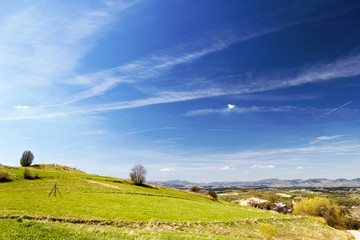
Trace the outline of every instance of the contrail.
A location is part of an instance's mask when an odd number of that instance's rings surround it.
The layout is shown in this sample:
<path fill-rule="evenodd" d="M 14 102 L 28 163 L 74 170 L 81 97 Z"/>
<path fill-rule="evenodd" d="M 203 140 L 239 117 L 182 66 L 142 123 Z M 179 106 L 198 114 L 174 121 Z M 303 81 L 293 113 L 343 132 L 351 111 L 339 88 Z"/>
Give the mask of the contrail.
<path fill-rule="evenodd" d="M 354 101 L 353 100 L 351 101 L 350 101 L 332 110 L 327 112 L 320 116 L 312 120 L 307 122 L 300 126 L 294 128 L 293 131 L 294 131 L 311 123 L 318 120 L 323 118 L 332 113 L 350 104 Z"/>
<path fill-rule="evenodd" d="M 350 101 L 346 103 L 341 106 L 330 111 L 318 117 L 311 121 L 309 122 L 313 122 L 322 118 L 342 108 L 352 103 L 354 101 Z"/>

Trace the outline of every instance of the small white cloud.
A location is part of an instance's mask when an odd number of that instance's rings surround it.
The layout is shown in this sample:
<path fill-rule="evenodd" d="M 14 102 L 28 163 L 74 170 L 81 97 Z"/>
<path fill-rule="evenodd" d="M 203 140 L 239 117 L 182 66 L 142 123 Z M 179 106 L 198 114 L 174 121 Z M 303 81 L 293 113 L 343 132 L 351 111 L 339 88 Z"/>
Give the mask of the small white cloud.
<path fill-rule="evenodd" d="M 228 106 L 228 109 L 231 109 L 235 108 L 235 105 L 230 104 L 226 105 Z"/>
<path fill-rule="evenodd" d="M 234 167 L 226 166 L 219 169 L 222 170 L 231 170 L 236 169 Z"/>
<path fill-rule="evenodd" d="M 173 168 L 161 168 L 163 169 L 159 169 L 159 171 L 166 172 L 172 171 L 176 170 Z"/>
<path fill-rule="evenodd" d="M 335 135 L 333 136 L 321 136 L 316 138 L 317 140 L 322 141 L 336 139 L 344 135 Z"/>
<path fill-rule="evenodd" d="M 337 139 L 342 137 L 344 135 L 335 135 L 333 136 L 322 136 L 316 137 L 316 139 L 310 142 L 310 144 L 314 144 L 319 143 L 323 141 L 327 141 Z"/>
<path fill-rule="evenodd" d="M 302 168 L 304 167 L 300 166 L 295 169 L 304 169 Z"/>
<path fill-rule="evenodd" d="M 29 109 L 29 106 L 25 105 L 18 105 L 14 107 L 17 109 Z"/>
<path fill-rule="evenodd" d="M 259 168 L 263 169 L 267 168 L 271 169 L 276 167 L 273 165 L 253 165 L 249 167 L 252 168 Z"/>

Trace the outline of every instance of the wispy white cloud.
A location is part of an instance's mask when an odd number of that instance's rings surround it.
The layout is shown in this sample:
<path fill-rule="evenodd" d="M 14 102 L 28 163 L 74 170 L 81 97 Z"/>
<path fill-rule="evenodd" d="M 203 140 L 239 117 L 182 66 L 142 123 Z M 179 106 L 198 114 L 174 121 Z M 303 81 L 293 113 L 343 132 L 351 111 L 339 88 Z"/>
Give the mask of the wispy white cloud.
<path fill-rule="evenodd" d="M 275 164 L 296 165 L 302 164 L 303 165 L 310 165 L 315 162 L 318 164 L 327 164 L 331 161 L 334 161 L 340 158 L 344 161 L 350 161 L 350 159 L 356 160 L 360 155 L 360 143 L 355 140 L 347 140 L 349 141 L 330 142 L 326 142 L 322 144 L 314 145 L 308 145 L 303 147 L 285 148 L 262 150 L 242 151 L 231 154 L 220 154 L 209 156 L 203 158 L 205 162 L 216 161 L 223 164 L 235 164 L 256 162 L 251 166 L 258 165 L 270 166 Z"/>
<path fill-rule="evenodd" d="M 80 134 L 87 135 L 101 135 L 105 133 L 105 131 L 103 130 L 99 130 L 95 131 L 85 131 Z"/>
<path fill-rule="evenodd" d="M 251 168 L 255 168 L 268 169 L 272 169 L 276 167 L 273 165 L 262 165 L 256 164 L 258 165 L 253 165 L 249 167 Z"/>
<path fill-rule="evenodd" d="M 162 172 L 168 172 L 176 170 L 173 168 L 162 168 L 158 170 Z"/>
<path fill-rule="evenodd" d="M 333 136 L 321 136 L 316 138 L 316 139 L 321 141 L 328 140 L 337 139 L 343 136 L 344 135 L 335 135 Z"/>
<path fill-rule="evenodd" d="M 92 74 L 81 75 L 71 79 L 68 83 L 75 84 L 91 84 L 92 87 L 76 94 L 61 104 L 67 104 L 72 103 L 103 94 L 107 91 L 115 87 L 118 83 L 144 79 L 153 77 L 158 75 L 165 70 L 180 64 L 191 62 L 211 53 L 222 50 L 239 41 L 244 41 L 264 35 L 299 23 L 322 19 L 330 16 L 321 16 L 315 19 L 303 19 L 299 14 L 289 14 L 289 11 L 299 12 L 299 6 L 290 5 L 284 9 L 280 9 L 266 16 L 261 17 L 257 17 L 251 21 L 256 23 L 250 30 L 247 22 L 238 24 L 242 26 L 237 29 L 229 29 L 210 31 L 192 37 L 188 40 L 171 48 L 124 65 Z M 300 11 L 312 11 L 317 8 L 314 6 L 306 6 Z M 284 12 L 289 21 L 281 21 L 275 16 L 280 15 L 284 15 Z M 105 16 L 104 12 L 95 15 Z"/>
<path fill-rule="evenodd" d="M 231 86 L 236 89 L 232 91 L 235 94 L 263 92 L 277 89 L 293 87 L 309 83 L 329 81 L 341 78 L 346 78 L 360 75 L 360 51 L 355 52 L 326 63 L 322 62 L 316 63 L 295 69 L 285 69 L 264 73 L 261 77 L 261 74 L 247 80 L 251 82 L 244 86 Z M 341 108 L 351 103 L 350 101 L 343 106 L 339 106 Z M 236 90 L 237 87 L 243 89 L 239 90 Z"/>
<path fill-rule="evenodd" d="M 83 91 L 72 96 L 62 104 L 69 104 L 89 98 L 101 95 L 118 85 L 118 83 L 131 83 L 154 77 L 159 75 L 165 71 L 177 65 L 191 62 L 213 52 L 219 51 L 238 41 L 238 38 L 231 33 L 231 31 L 225 30 L 215 31 L 201 35 L 195 36 L 189 40 L 175 46 L 174 47 L 135 61 L 128 64 L 123 65 L 110 69 L 90 74 L 76 76 L 74 79 L 69 80 L 69 84 L 93 85 L 88 89 Z"/>
<path fill-rule="evenodd" d="M 205 109 L 193 110 L 186 113 L 185 116 L 195 116 L 213 114 L 220 114 L 232 112 L 233 113 L 237 113 L 258 112 L 294 112 L 294 111 L 298 112 L 308 110 L 308 109 L 296 107 L 297 106 L 279 106 L 275 107 L 261 106 L 253 106 L 251 107 L 239 107 L 233 108 L 213 109 Z"/>
<path fill-rule="evenodd" d="M 66 83 L 66 79 L 75 73 L 80 64 L 81 60 L 88 51 L 93 47 L 94 41 L 101 33 L 107 30 L 107 26 L 114 22 L 118 19 L 118 13 L 129 8 L 139 1 L 112 1 L 112 6 L 106 6 L 109 4 L 94 3 L 91 9 L 85 5 L 75 2 L 60 5 L 56 4 L 45 6 L 38 2 L 34 2 L 29 5 L 24 5 L 21 10 L 11 15 L 5 15 L 0 24 L 1 37 L 0 42 L 0 79 L 3 83 L 1 89 L 4 93 L 2 97 L 7 96 L 9 102 L 16 91 L 21 93 L 24 98 L 29 97 L 28 93 L 35 90 L 40 93 L 36 100 L 37 104 L 43 100 L 42 97 L 49 99 L 49 95 L 55 98 L 54 93 L 58 95 L 67 94 L 63 86 L 57 84 Z M 57 91 L 51 91 L 52 87 L 57 87 Z M 11 91 L 12 95 L 4 94 Z"/>
<path fill-rule="evenodd" d="M 85 80 L 85 81 L 89 81 L 89 78 L 95 80 L 89 82 L 90 85 L 94 85 L 89 88 L 74 95 L 69 99 L 68 99 L 64 102 L 56 104 L 52 104 L 51 106 L 61 106 L 66 105 L 80 101 L 89 98 L 101 95 L 105 93 L 108 90 L 116 86 L 120 83 L 128 83 L 132 82 L 132 81 L 125 78 L 126 77 L 121 77 L 110 75 L 106 72 L 102 72 L 102 74 L 98 73 L 90 76 L 88 75 L 86 76 L 90 77 Z M 74 79 L 81 79 L 85 76 L 78 76 Z M 76 83 L 74 80 L 73 84 Z"/>
<path fill-rule="evenodd" d="M 219 170 L 233 170 L 240 171 L 246 167 L 264 169 L 280 169 L 280 166 L 293 169 L 300 167 L 308 169 L 314 167 L 314 163 L 318 166 L 324 166 L 328 167 L 340 158 L 344 163 L 349 164 L 358 161 L 360 154 L 360 144 L 357 140 L 351 139 L 347 139 L 347 141 L 330 142 L 326 141 L 320 144 L 314 145 L 309 144 L 299 147 L 260 149 L 256 149 L 223 154 L 194 154 L 174 153 L 168 154 L 161 152 L 156 153 L 152 152 L 145 152 L 140 156 L 138 151 L 133 153 L 136 159 L 140 157 L 143 159 L 152 158 L 156 158 L 158 162 L 171 163 L 178 169 Z"/>
<path fill-rule="evenodd" d="M 259 156 L 266 157 L 264 156 L 286 155 L 291 154 L 310 157 L 308 155 L 316 153 L 317 156 L 320 153 L 338 153 L 343 154 L 349 152 L 353 152 L 358 153 L 357 149 L 360 145 L 360 144 L 357 144 L 353 145 L 338 145 L 336 148 L 336 145 L 313 146 L 294 148 L 290 148 L 276 149 L 265 151 L 252 151 L 239 153 L 234 155 L 234 156 L 241 157 L 246 157 L 244 156 L 252 157 Z"/>
<path fill-rule="evenodd" d="M 62 18 L 58 13 L 38 14 L 41 9 L 33 8 L 27 9 L 22 13 L 10 19 L 0 26 L 0 30 L 7 33 L 5 40 L 0 45 L 9 47 L 0 48 L 1 55 L 9 57 L 9 61 L 0 61 L 0 78 L 9 78 L 16 75 L 17 81 L 38 85 L 59 82 L 66 85 L 70 84 L 80 86 L 74 94 L 68 95 L 56 104 L 51 104 L 42 108 L 38 114 L 33 116 L 7 116 L 0 118 L 0 120 L 53 118 L 73 114 L 91 114 L 100 112 L 140 107 L 159 104 L 187 101 L 197 99 L 236 94 L 246 94 L 266 91 L 309 83 L 356 76 L 360 74 L 360 53 L 355 53 L 327 63 L 320 63 L 296 69 L 268 73 L 249 80 L 247 84 L 227 86 L 213 86 L 209 88 L 200 88 L 189 91 L 176 91 L 172 90 L 156 91 L 148 97 L 139 99 L 109 103 L 95 106 L 85 106 L 75 109 L 63 109 L 57 113 L 53 106 L 62 106 L 89 98 L 101 95 L 114 88 L 120 83 L 133 83 L 157 76 L 178 65 L 192 62 L 204 56 L 227 48 L 234 43 L 258 37 L 298 23 L 315 20 L 290 17 L 288 22 L 279 20 L 269 21 L 270 14 L 256 20 L 257 24 L 246 30 L 227 29 L 208 32 L 195 36 L 184 42 L 173 47 L 135 61 L 110 69 L 93 73 L 79 75 L 73 74 L 80 60 L 92 46 L 91 40 L 108 25 L 116 19 L 110 6 L 115 2 L 110 3 L 106 2 L 107 7 L 102 7 L 95 11 L 89 11 L 81 10 L 76 19 Z M 228 105 L 228 110 L 240 112 L 245 111 L 286 111 L 286 109 L 266 109 L 261 107 L 250 109 L 235 107 L 231 109 Z M 198 115 L 221 112 L 225 110 L 215 110 L 205 109 L 190 112 L 186 115 Z M 20 49 L 12 49 L 11 44 L 14 39 L 25 44 L 24 51 Z M 131 4 L 123 1 L 119 11 L 129 8 Z M 15 63 L 26 70 L 14 68 Z M 56 93 L 66 91 L 58 87 Z M 276 14 L 282 14 L 287 11 L 280 10 Z M 25 32 L 20 37 L 16 32 Z M 27 65 L 24 61 L 33 63 Z M 320 16 L 324 18 L 329 16 Z"/>
<path fill-rule="evenodd" d="M 299 69 L 298 73 L 294 74 L 293 71 L 294 70 L 282 73 L 282 76 L 278 76 L 269 74 L 265 77 L 260 77 L 253 80 L 250 85 L 240 86 L 235 85 L 225 88 L 221 87 L 217 88 L 203 89 L 186 92 L 179 92 L 171 91 L 158 93 L 158 96 L 145 99 L 116 103 L 109 107 L 104 106 L 102 110 L 110 110 L 130 108 L 146 106 L 156 104 L 179 102 L 203 98 L 237 94 L 247 94 L 268 91 L 287 87 L 291 87 L 313 82 L 335 80 L 333 79 L 350 77 L 360 75 L 360 54 L 356 54 L 350 56 L 341 58 L 327 64 L 316 64 L 312 66 Z M 236 107 L 237 111 L 241 111 L 241 108 Z M 283 111 L 287 109 L 277 109 Z M 258 109 L 260 112 L 262 109 Z"/>
<path fill-rule="evenodd" d="M 320 136 L 315 138 L 317 139 L 310 141 L 310 144 L 315 144 L 319 143 L 323 141 L 336 140 L 342 137 L 344 135 L 335 135 L 331 136 Z"/>
<path fill-rule="evenodd" d="M 221 167 L 220 170 L 235 170 L 236 168 L 228 166 L 224 166 L 226 167 Z"/>
<path fill-rule="evenodd" d="M 38 6 L 31 6 L 20 13 L 10 17 L 4 22 L 0 26 L 2 34 L 0 51 L 2 56 L 6 56 L 7 61 L 1 61 L 0 64 L 1 69 L 7 69 L 2 75 L 13 73 L 12 77 L 17 77 L 13 80 L 28 84 L 34 84 L 39 85 L 48 84 L 59 76 L 63 76 L 72 72 L 77 65 L 79 58 L 83 56 L 89 45 L 81 45 L 82 40 L 87 38 L 95 32 L 99 30 L 110 21 L 111 18 L 108 12 L 103 10 L 99 11 L 77 11 L 78 17 L 72 18 L 61 18 L 58 12 L 71 10 L 58 8 L 54 9 L 50 8 L 45 12 Z M 27 77 L 22 79 L 21 71 Z"/>
<path fill-rule="evenodd" d="M 272 77 L 270 73 L 267 77 L 260 77 L 256 79 L 248 86 L 231 86 L 231 88 L 215 88 L 201 89 L 190 91 L 168 91 L 156 93 L 156 96 L 142 99 L 105 104 L 87 110 L 83 110 L 83 113 L 90 113 L 107 111 L 124 109 L 142 107 L 157 104 L 172 103 L 212 97 L 236 94 L 246 94 L 267 91 L 286 87 L 295 86 L 307 83 L 321 81 L 329 81 L 340 77 L 344 78 L 353 76 L 360 75 L 360 54 L 339 59 L 327 64 L 318 64 L 298 70 L 296 76 L 290 77 L 285 75 L 294 75 L 292 70 L 282 76 Z M 255 107 L 249 108 L 243 108 L 237 107 L 230 110 L 235 112 L 258 111 L 256 112 L 276 111 L 280 112 L 291 111 L 296 109 L 295 107 L 289 106 L 275 108 L 265 107 Z M 186 115 L 200 115 L 225 112 L 230 109 L 202 109 L 188 112 Z M 344 71 L 343 67 L 347 68 L 348 71 Z M 279 80 L 269 80 L 274 78 Z"/>
<path fill-rule="evenodd" d="M 296 169 L 300 170 L 304 168 L 301 166 L 297 167 Z"/>
<path fill-rule="evenodd" d="M 144 133 L 152 132 L 156 131 L 173 130 L 178 129 L 175 127 L 162 127 L 162 128 L 146 129 L 140 130 L 129 132 L 127 132 L 120 135 L 122 136 L 126 136 L 139 134 Z"/>
<path fill-rule="evenodd" d="M 14 107 L 17 109 L 29 109 L 29 106 L 27 105 L 18 105 Z"/>
<path fill-rule="evenodd" d="M 26 120 L 45 119 L 53 119 L 63 117 L 65 117 L 71 114 L 70 112 L 57 112 L 53 113 L 35 114 L 23 115 L 23 114 L 15 116 L 0 117 L 0 121 L 5 121 L 22 120 Z"/>
<path fill-rule="evenodd" d="M 236 42 L 245 41 L 283 29 L 300 23 L 316 21 L 341 14 L 350 10 L 357 6 L 340 7 L 336 8 L 336 11 L 310 18 L 304 18 L 304 16 L 322 7 L 322 3 L 305 4 L 304 2 L 296 2 L 263 16 L 258 16 L 250 21 L 256 23 L 249 27 L 248 20 L 238 24 L 236 28 L 230 28 L 205 32 L 196 36 L 192 36 L 189 40 L 170 48 L 149 56 L 115 68 L 93 74 L 77 77 L 71 80 L 72 83 L 90 83 L 94 84 L 93 88 L 80 92 L 64 103 L 66 104 L 76 102 L 88 98 L 100 95 L 111 89 L 121 82 L 126 82 L 130 80 L 151 78 L 162 73 L 162 71 L 181 64 L 191 62 L 211 53 L 223 50 Z M 279 84 L 288 85 L 297 85 L 306 80 L 310 76 L 306 76 L 297 78 Z M 327 70 L 326 73 L 322 73 L 314 76 L 316 79 L 327 78 L 335 74 L 329 74 Z M 99 83 L 99 79 L 104 80 Z M 252 90 L 254 92 L 260 90 Z M 234 93 L 242 93 L 237 91 Z"/>
<path fill-rule="evenodd" d="M 111 154 L 114 156 L 120 156 L 128 162 L 136 162 L 139 158 L 147 166 L 152 166 L 153 171 L 152 175 L 155 179 L 159 176 L 155 173 L 163 169 L 170 169 L 174 168 L 174 171 L 165 171 L 163 172 L 179 173 L 178 177 L 183 177 L 189 175 L 190 180 L 195 170 L 200 175 L 204 172 L 218 172 L 222 173 L 233 174 L 233 179 L 243 178 L 241 174 L 246 170 L 252 171 L 259 170 L 268 170 L 266 177 L 275 177 L 282 173 L 283 178 L 293 178 L 294 171 L 299 173 L 303 171 L 297 167 L 303 167 L 303 170 L 309 170 L 311 175 L 311 169 L 319 168 L 318 175 L 323 176 L 329 168 L 339 166 L 335 163 L 341 158 L 342 165 L 350 166 L 357 165 L 360 154 L 360 143 L 356 140 L 347 138 L 348 142 L 325 142 L 314 146 L 305 143 L 301 146 L 282 148 L 254 149 L 250 150 L 236 151 L 232 153 L 215 154 L 197 153 L 185 151 L 171 152 L 150 149 L 146 150 L 142 149 L 117 149 L 117 152 Z M 265 174 L 263 177 L 256 176 L 255 178 L 265 178 Z M 157 160 L 154 166 L 153 158 Z M 282 168 L 288 169 L 288 172 L 282 170 Z M 214 175 L 211 175 L 212 181 L 214 181 Z M 219 179 L 222 179 L 228 175 L 224 175 Z M 172 174 L 172 179 L 176 176 Z M 225 170 L 220 171 L 221 167 Z"/>

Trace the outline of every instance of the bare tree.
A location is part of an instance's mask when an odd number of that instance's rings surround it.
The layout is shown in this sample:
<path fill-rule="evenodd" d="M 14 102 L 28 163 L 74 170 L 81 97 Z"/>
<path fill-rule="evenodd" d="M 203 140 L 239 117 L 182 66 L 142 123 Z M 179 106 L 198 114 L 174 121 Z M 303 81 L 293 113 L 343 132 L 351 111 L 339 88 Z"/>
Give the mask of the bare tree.
<path fill-rule="evenodd" d="M 140 164 L 137 164 L 131 169 L 130 176 L 131 179 L 135 184 L 140 185 L 144 183 L 146 179 L 145 177 L 147 172 L 145 168 Z"/>
<path fill-rule="evenodd" d="M 26 166 L 30 166 L 32 164 L 34 157 L 33 153 L 32 152 L 28 150 L 29 151 L 24 151 L 24 153 L 23 153 L 21 158 L 20 161 L 21 166 L 26 167 Z"/>

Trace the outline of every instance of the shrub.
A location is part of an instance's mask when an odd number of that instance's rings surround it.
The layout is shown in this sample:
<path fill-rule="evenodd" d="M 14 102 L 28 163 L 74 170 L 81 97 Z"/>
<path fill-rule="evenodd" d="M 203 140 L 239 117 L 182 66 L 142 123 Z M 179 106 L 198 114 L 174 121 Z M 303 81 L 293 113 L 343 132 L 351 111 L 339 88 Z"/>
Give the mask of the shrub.
<path fill-rule="evenodd" d="M 30 172 L 27 168 L 25 168 L 23 174 L 23 178 L 26 179 L 32 179 L 32 176 Z"/>
<path fill-rule="evenodd" d="M 24 153 L 23 153 L 21 158 L 20 161 L 21 166 L 26 167 L 26 166 L 30 166 L 32 164 L 34 157 L 33 153 L 30 151 L 24 151 Z"/>
<path fill-rule="evenodd" d="M 208 193 L 213 200 L 217 201 L 218 197 L 217 193 L 213 190 L 209 190 Z"/>
<path fill-rule="evenodd" d="M 266 199 L 271 203 L 273 204 L 279 201 L 280 201 L 280 197 L 278 195 L 274 194 L 269 194 L 271 195 L 268 195 Z"/>
<path fill-rule="evenodd" d="M 145 168 L 140 164 L 139 165 L 135 165 L 131 170 L 130 175 L 131 180 L 137 185 L 143 185 L 141 184 L 145 183 L 146 178 L 145 177 L 147 172 Z"/>
<path fill-rule="evenodd" d="M 345 229 L 352 229 L 359 230 L 360 228 L 360 221 L 359 221 L 356 219 L 349 217 L 345 217 L 343 218 L 342 219 L 342 223 Z"/>
<path fill-rule="evenodd" d="M 274 208 L 274 204 L 273 204 L 270 202 L 264 202 L 262 207 L 263 208 L 261 209 L 270 210 Z"/>
<path fill-rule="evenodd" d="M 272 210 L 274 208 L 274 204 L 273 204 L 268 201 L 264 202 L 263 202 L 255 204 L 255 206 L 254 207 L 267 210 Z"/>
<path fill-rule="evenodd" d="M 269 240 L 273 239 L 273 238 L 277 232 L 277 230 L 276 226 L 271 225 L 262 223 L 258 226 L 258 229 L 260 233 L 260 235 L 264 237 L 264 239 Z"/>
<path fill-rule="evenodd" d="M 338 207 L 327 199 L 322 198 L 318 197 L 314 197 L 316 198 L 306 199 L 302 200 L 301 202 L 294 207 L 294 214 L 297 215 L 306 215 L 323 217 L 330 214 L 330 215 L 335 213 Z"/>
<path fill-rule="evenodd" d="M 250 199 L 247 203 L 247 206 L 251 206 L 252 207 L 257 208 L 258 206 L 257 202 L 251 199 L 251 201 Z"/>
<path fill-rule="evenodd" d="M 8 172 L 4 171 L 1 171 L 0 169 L 0 182 L 6 182 L 13 181 L 15 178 L 16 177 L 12 174 Z"/>
<path fill-rule="evenodd" d="M 26 179 L 30 180 L 39 179 L 39 177 L 37 173 L 34 174 L 36 175 L 32 175 L 30 171 L 31 170 L 29 170 L 26 168 L 24 169 L 23 178 Z"/>
<path fill-rule="evenodd" d="M 305 215 L 323 217 L 328 225 L 332 227 L 339 228 L 346 228 L 346 225 L 350 225 L 355 224 L 351 222 L 347 223 L 345 215 L 341 208 L 332 202 L 327 199 L 317 197 L 310 199 L 305 199 L 295 206 L 293 213 L 296 215 Z"/>
<path fill-rule="evenodd" d="M 190 191 L 195 192 L 197 193 L 201 191 L 201 189 L 199 187 L 195 186 L 194 186 L 190 188 Z"/>

